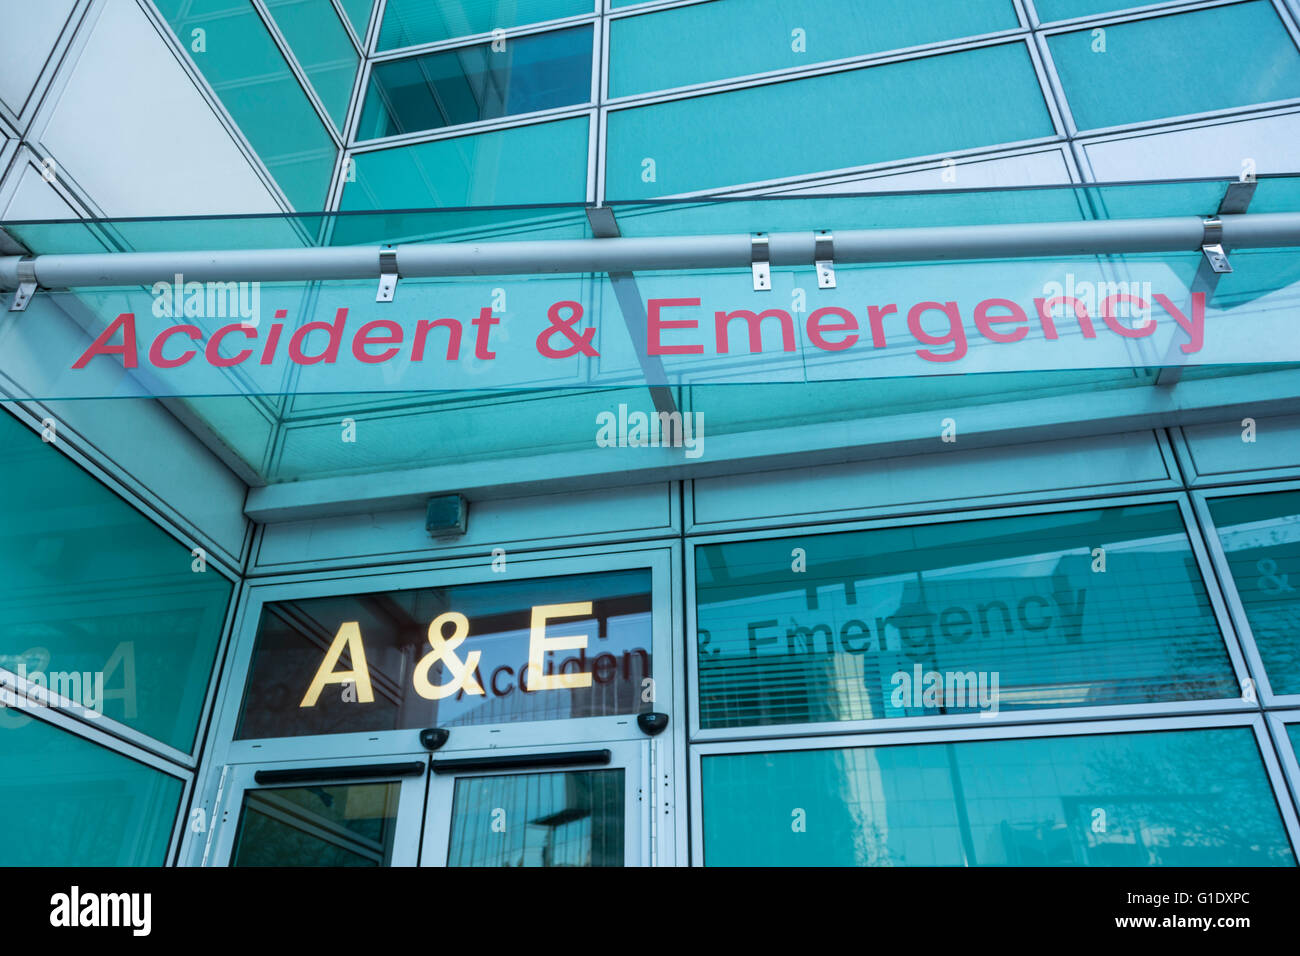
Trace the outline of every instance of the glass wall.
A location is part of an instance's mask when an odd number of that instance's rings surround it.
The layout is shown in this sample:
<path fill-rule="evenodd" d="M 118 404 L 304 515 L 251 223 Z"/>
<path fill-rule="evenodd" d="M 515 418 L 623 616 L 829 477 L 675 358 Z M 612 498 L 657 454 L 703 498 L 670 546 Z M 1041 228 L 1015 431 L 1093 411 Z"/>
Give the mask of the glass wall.
<path fill-rule="evenodd" d="M 39 432 L 0 410 L 0 693 L 0 865 L 164 865 L 187 784 L 192 778 L 199 733 L 234 587 L 233 575 L 199 549 L 190 549 L 64 454 L 59 423 L 48 418 Z"/>
<path fill-rule="evenodd" d="M 1300 695 L 1300 490 L 1210 499 L 1209 505 L 1235 590 L 1273 695 Z"/>
<path fill-rule="evenodd" d="M 0 710 L 0 850 L 0 866 L 164 866 L 185 783 L 176 771 L 162 770 L 13 707 Z"/>
<path fill-rule="evenodd" d="M 930 171 L 910 188 L 948 189 L 967 185 L 951 171 L 991 151 L 1060 150 L 1050 182 L 1094 180 L 1087 149 L 1101 131 L 1137 133 L 1184 120 L 1222 139 L 1222 122 L 1249 124 L 1261 110 L 1300 103 L 1300 56 L 1290 12 L 1269 0 L 1202 0 L 1164 9 L 1113 0 L 943 0 L 922 4 L 897 0 L 812 0 L 794 6 L 774 0 L 700 0 L 646 11 L 628 3 L 587 0 L 460 0 L 452 3 L 394 0 L 384 4 L 373 50 L 364 47 L 371 8 L 364 1 L 345 5 L 347 24 L 326 0 L 224 0 L 198 5 L 159 0 L 179 41 L 298 210 L 357 208 L 354 184 L 365 158 L 392 136 L 407 147 L 485 131 L 528 127 L 556 116 L 584 118 L 590 136 L 552 141 L 526 155 L 534 173 L 502 202 L 555 202 L 550 169 L 579 167 L 578 200 L 615 201 L 751 188 L 782 188 L 820 177 L 897 169 Z M 386 200 L 395 209 L 456 203 L 458 166 L 434 163 Z M 1260 69 L 1243 71 L 1222 49 L 1250 49 Z M 1241 156 L 1227 168 L 1205 168 L 1196 175 L 1237 175 Z"/>
<path fill-rule="evenodd" d="M 691 540 L 694 661 L 692 680 L 693 863 L 719 866 L 1295 866 L 1296 809 L 1283 772 L 1295 762 L 1270 736 L 1264 722 L 1294 706 L 1297 691 L 1296 582 L 1300 575 L 1300 490 L 1289 484 L 1150 496 L 1071 506 L 1005 507 L 964 517 L 959 506 L 929 520 L 896 516 L 859 527 L 735 531 Z M 1190 704 L 1219 716 L 1184 717 Z M 795 500 L 774 513 L 812 507 Z"/>
<path fill-rule="evenodd" d="M 990 866 L 1294 866 L 1296 860 L 1251 728 L 1227 728 L 758 752 L 702 757 L 704 861 L 707 865 Z"/>
<path fill-rule="evenodd" d="M 60 453 L 54 433 L 45 432 L 49 441 L 8 414 L 0 413 L 0 581 L 0 608 L 0 668 L 35 681 L 39 675 L 68 675 L 72 698 L 89 710 L 185 754 L 192 753 L 234 583 Z"/>
<path fill-rule="evenodd" d="M 700 724 L 701 729 L 1062 707 L 1236 697 L 1239 687 L 1176 503 L 1157 504 L 697 546 L 696 581 Z"/>

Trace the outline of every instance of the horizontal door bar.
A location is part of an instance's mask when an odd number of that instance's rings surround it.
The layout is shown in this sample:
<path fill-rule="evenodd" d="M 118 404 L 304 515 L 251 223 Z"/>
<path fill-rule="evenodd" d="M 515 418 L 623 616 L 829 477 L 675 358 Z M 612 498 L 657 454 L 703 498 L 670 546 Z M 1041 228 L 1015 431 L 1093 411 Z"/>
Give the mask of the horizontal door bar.
<path fill-rule="evenodd" d="M 317 767 L 274 770 L 259 770 L 254 773 L 254 781 L 259 784 L 314 783 L 336 780 L 350 780 L 375 777 L 398 777 L 413 776 L 423 773 L 426 768 L 424 760 L 411 762 Z"/>
<path fill-rule="evenodd" d="M 471 770 L 484 770 L 608 764 L 613 756 L 609 749 L 557 752 L 542 754 L 526 754 L 469 758 L 459 758 L 433 759 L 431 768 L 435 774 L 448 774 Z"/>

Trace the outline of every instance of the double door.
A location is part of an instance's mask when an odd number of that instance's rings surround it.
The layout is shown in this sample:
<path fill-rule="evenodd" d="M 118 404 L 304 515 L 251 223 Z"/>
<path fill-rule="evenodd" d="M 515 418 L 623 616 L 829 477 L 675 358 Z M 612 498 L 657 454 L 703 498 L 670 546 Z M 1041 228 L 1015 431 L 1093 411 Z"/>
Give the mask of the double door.
<path fill-rule="evenodd" d="M 620 866 L 649 864 L 652 820 L 647 796 L 652 744 L 648 738 L 564 748 L 503 748 L 446 754 L 420 752 L 367 760 L 323 760 L 231 765 L 225 768 L 214 827 L 204 861 L 206 865 L 257 866 Z"/>

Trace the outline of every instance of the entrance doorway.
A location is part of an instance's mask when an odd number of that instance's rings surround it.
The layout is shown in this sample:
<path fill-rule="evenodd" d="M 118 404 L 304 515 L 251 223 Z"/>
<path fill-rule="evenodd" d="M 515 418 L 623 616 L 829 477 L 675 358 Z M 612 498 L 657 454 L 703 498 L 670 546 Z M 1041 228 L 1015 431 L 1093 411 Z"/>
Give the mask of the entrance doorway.
<path fill-rule="evenodd" d="M 649 818 L 645 796 L 650 745 L 648 740 L 611 742 L 562 750 L 534 748 L 460 752 L 444 757 L 419 752 L 378 761 L 343 763 L 329 760 L 229 767 L 207 865 L 258 866 L 633 866 L 648 862 Z"/>

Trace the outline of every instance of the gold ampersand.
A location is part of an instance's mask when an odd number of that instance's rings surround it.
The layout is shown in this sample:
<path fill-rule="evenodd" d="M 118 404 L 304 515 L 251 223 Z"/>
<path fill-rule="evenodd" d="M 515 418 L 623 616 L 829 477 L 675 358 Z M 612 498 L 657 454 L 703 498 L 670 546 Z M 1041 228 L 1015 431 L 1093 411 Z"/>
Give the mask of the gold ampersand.
<path fill-rule="evenodd" d="M 428 641 L 432 650 L 419 661 L 413 674 L 413 685 L 420 696 L 433 700 L 445 698 L 462 689 L 469 694 L 484 695 L 485 691 L 473 677 L 482 653 L 476 650 L 469 652 L 463 663 L 453 651 L 465 640 L 468 633 L 468 619 L 461 613 L 450 611 L 435 617 L 428 629 Z M 429 682 L 428 675 L 431 668 L 439 660 L 444 662 L 453 677 L 449 682 L 441 685 L 434 685 Z M 443 638 L 443 624 L 448 621 L 454 626 L 450 638 Z"/>

